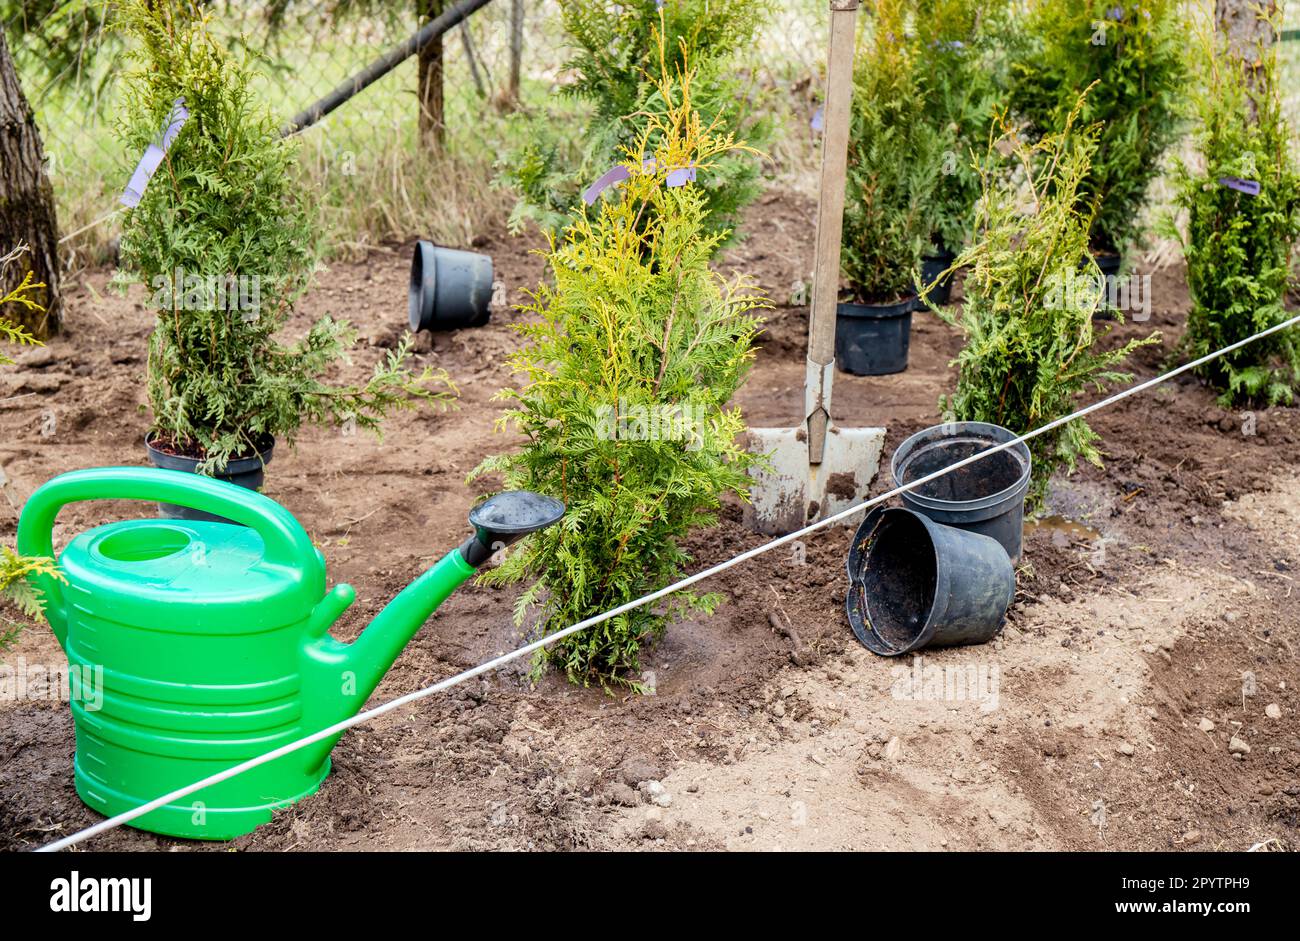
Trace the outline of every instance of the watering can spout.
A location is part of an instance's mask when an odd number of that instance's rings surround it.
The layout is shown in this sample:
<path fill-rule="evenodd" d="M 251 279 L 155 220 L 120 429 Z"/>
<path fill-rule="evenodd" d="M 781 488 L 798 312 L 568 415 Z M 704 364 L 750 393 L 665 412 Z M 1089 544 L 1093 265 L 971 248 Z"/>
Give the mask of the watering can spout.
<path fill-rule="evenodd" d="M 307 655 L 315 664 L 307 673 L 333 691 L 336 697 L 309 697 L 318 702 L 332 699 L 339 704 L 336 715 L 320 717 L 325 725 L 357 713 L 404 648 L 440 604 L 495 553 L 530 533 L 558 522 L 566 509 L 562 502 L 527 491 L 509 491 L 490 498 L 470 512 L 470 522 L 475 531 L 461 546 L 447 553 L 431 568 L 399 593 L 374 619 L 352 644 L 342 644 L 327 635 L 328 629 L 356 597 L 351 585 L 339 584 L 318 603 L 309 621 L 308 631 L 318 639 L 307 646 Z"/>

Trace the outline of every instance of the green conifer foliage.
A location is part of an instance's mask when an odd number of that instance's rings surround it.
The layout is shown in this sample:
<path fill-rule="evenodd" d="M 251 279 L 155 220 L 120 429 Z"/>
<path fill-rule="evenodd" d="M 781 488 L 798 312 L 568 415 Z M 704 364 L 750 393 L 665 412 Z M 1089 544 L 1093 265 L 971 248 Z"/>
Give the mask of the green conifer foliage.
<path fill-rule="evenodd" d="M 926 118 L 925 101 L 916 66 L 916 49 L 905 33 L 907 0 L 878 0 L 873 21 L 865 27 L 855 65 L 841 259 L 842 270 L 857 302 L 891 303 L 914 292 L 916 272 L 931 235 L 931 203 L 941 170 L 944 138 Z"/>
<path fill-rule="evenodd" d="M 957 264 L 970 266 L 965 283 L 965 302 L 960 313 L 939 313 L 964 331 L 967 344 L 953 363 L 960 369 L 956 392 L 939 403 L 950 420 L 990 422 L 1023 434 L 1076 411 L 1086 391 L 1098 392 L 1132 378 L 1120 368 L 1135 348 L 1158 341 L 1158 334 L 1108 350 L 1099 349 L 1092 315 L 1105 300 L 1099 273 L 1088 247 L 1093 209 L 1082 192 L 1098 129 L 1076 128 L 1077 110 L 1067 117 L 1061 132 L 1045 136 L 1030 148 L 1010 131 L 1000 140 L 1009 157 L 1000 160 L 998 148 L 990 148 L 977 223 L 978 241 L 958 257 Z M 1080 418 L 1029 442 L 1035 465 L 1028 499 L 1031 510 L 1042 507 L 1052 475 L 1063 467 L 1072 471 L 1080 459 L 1100 465 L 1099 436 Z M 1014 161 L 1029 192 L 1012 184 L 1003 163 Z"/>
<path fill-rule="evenodd" d="M 1179 0 L 1144 0 L 1139 4 L 1118 4 L 1111 0 L 1034 0 L 1026 22 L 1030 41 L 1014 67 L 1012 98 L 1019 113 L 1029 121 L 1031 135 L 1060 133 L 1078 106 L 1080 92 L 1089 89 L 1079 117 L 1080 127 L 1098 127 L 1086 177 L 1079 183 L 1082 197 L 1096 205 L 1089 245 L 1095 252 L 1124 254 L 1137 240 L 1140 215 L 1164 153 L 1179 137 L 1187 80 L 1184 48 L 1187 38 L 1187 23 Z"/>
<path fill-rule="evenodd" d="M 250 92 L 251 62 L 223 46 L 209 30 L 206 14 L 183 0 L 124 0 L 118 6 L 118 25 L 136 40 L 132 69 L 125 77 L 125 112 L 119 131 L 133 159 L 158 138 L 181 98 L 190 114 L 138 205 L 126 212 L 121 248 L 123 279 L 144 281 L 159 314 L 150 340 L 147 376 L 154 435 L 172 448 L 202 458 L 201 472 L 220 471 L 231 458 L 256 454 L 272 435 L 292 441 L 303 423 L 345 423 L 376 432 L 386 414 L 424 402 L 445 403 L 452 391 L 445 374 L 427 371 L 415 376 L 406 366 L 411 340 L 406 339 L 377 366 L 365 385 L 331 386 L 324 376 L 352 347 L 356 333 L 347 322 L 322 317 L 297 343 L 284 343 L 278 336 L 315 266 L 313 241 L 293 174 L 295 145 L 279 137 L 277 122 Z"/>
<path fill-rule="evenodd" d="M 689 557 L 680 545 L 690 532 L 714 522 L 724 492 L 746 493 L 746 469 L 755 459 L 737 443 L 744 426 L 738 409 L 728 404 L 751 366 L 757 321 L 751 312 L 764 303 L 747 279 L 723 280 L 709 265 L 722 234 L 710 229 L 705 178 L 738 147 L 730 134 L 702 121 L 693 106 L 693 75 L 685 73 L 659 83 L 666 107 L 625 155 L 630 178 L 592 214 L 580 212 L 547 256 L 554 285 L 541 285 L 526 312 L 536 315 L 517 326 L 529 343 L 510 359 L 524 385 L 502 393 L 511 405 L 500 422 L 526 437 L 522 451 L 489 459 L 474 473 L 503 472 L 507 486 L 537 490 L 565 501 L 569 510 L 561 524 L 534 535 L 485 578 L 492 582 L 527 581 L 516 612 L 521 623 L 533 611 L 543 632 L 552 632 L 658 589 L 681 576 Z M 712 612 L 719 598 L 684 591 L 655 606 L 637 609 L 558 642 L 540 658 L 561 667 L 573 682 L 631 683 L 640 649 L 676 618 Z M 672 169 L 694 165 L 701 182 L 670 186 Z M 654 154 L 648 168 L 643 153 Z"/>
<path fill-rule="evenodd" d="M 772 121 L 759 113 L 753 81 L 738 71 L 738 63 L 770 12 L 771 0 L 677 0 L 659 5 L 653 0 L 631 0 L 617 4 L 599 0 L 560 0 L 561 19 L 573 53 L 566 65 L 576 79 L 561 90 L 591 110 L 583 128 L 577 129 L 547 113 L 526 122 L 527 143 L 505 160 L 504 177 L 521 193 L 510 223 L 516 230 L 531 222 L 552 234 L 560 233 L 587 186 L 622 160 L 632 145 L 648 144 L 647 158 L 659 145 L 646 129 L 663 123 L 669 103 L 664 96 L 663 69 L 672 77 L 666 87 L 671 96 L 681 95 L 674 76 L 689 70 L 692 76 L 692 101 L 704 124 L 748 141 L 753 146 L 717 155 L 708 179 L 698 182 L 704 198 L 707 231 L 718 235 L 717 248 L 731 241 L 742 210 L 762 192 L 760 149 L 773 131 Z"/>
<path fill-rule="evenodd" d="M 1296 240 L 1300 235 L 1300 174 L 1292 147 L 1290 130 L 1281 112 L 1277 46 L 1264 50 L 1249 87 L 1243 66 L 1207 27 L 1200 32 L 1196 73 L 1200 80 L 1194 99 L 1197 121 L 1195 140 L 1202 159 L 1193 165 L 1178 160 L 1174 171 L 1178 206 L 1187 212 L 1187 230 L 1181 238 L 1192 302 L 1185 339 L 1186 352 L 1195 358 L 1216 351 L 1284 321 L 1289 316 L 1284 309 L 1288 272 Z M 1300 387 L 1300 335 L 1289 329 L 1254 343 L 1203 366 L 1200 373 L 1221 390 L 1221 405 L 1291 403 Z M 1222 180 L 1239 181 L 1237 187 L 1259 186 L 1255 195 L 1226 184 Z"/>

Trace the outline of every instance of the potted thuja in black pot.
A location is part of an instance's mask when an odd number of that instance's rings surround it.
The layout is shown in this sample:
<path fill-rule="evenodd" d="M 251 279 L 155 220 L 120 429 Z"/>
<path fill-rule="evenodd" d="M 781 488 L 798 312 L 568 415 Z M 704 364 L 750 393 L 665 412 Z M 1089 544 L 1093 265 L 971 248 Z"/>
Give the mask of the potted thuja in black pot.
<path fill-rule="evenodd" d="M 1078 108 L 1078 125 L 1097 128 L 1097 140 L 1085 178 L 1080 181 L 1080 198 L 1096 207 L 1088 240 L 1107 299 L 1097 314 L 1113 317 L 1115 307 L 1136 306 L 1129 290 L 1119 291 L 1125 261 L 1143 248 L 1142 221 L 1166 152 L 1182 138 L 1186 117 L 1185 97 L 1188 85 L 1186 46 L 1193 32 L 1184 5 L 1174 0 L 1148 0 L 1139 6 L 1117 5 L 1110 0 L 1040 0 L 1023 20 L 1028 39 L 1013 65 L 1010 89 L 1013 107 L 1031 143 L 1059 132 Z M 1140 289 L 1141 281 L 1127 282 Z"/>
<path fill-rule="evenodd" d="M 129 152 L 154 154 L 137 168 L 126 196 L 119 284 L 143 281 L 157 316 L 149 344 L 146 386 L 153 424 L 146 440 L 148 456 L 156 466 L 224 478 L 257 489 L 278 437 L 291 445 L 303 424 L 322 423 L 376 430 L 385 415 L 425 400 L 445 401 L 452 391 L 443 374 L 412 374 L 407 367 L 409 338 L 387 354 L 361 385 L 330 385 L 323 376 L 346 355 L 356 336 L 349 324 L 324 316 L 293 344 L 278 338 L 316 264 L 309 225 L 294 182 L 295 147 L 280 137 L 272 114 L 252 101 L 247 62 L 224 47 L 187 3 L 129 0 L 118 5 L 119 25 L 136 41 L 135 68 L 127 76 L 127 107 L 120 131 Z M 164 506 L 164 514 L 194 516 L 193 511 Z"/>
<path fill-rule="evenodd" d="M 935 184 L 930 190 L 927 206 L 931 236 L 920 264 L 920 306 L 943 307 L 950 302 L 956 256 L 972 241 L 977 201 L 981 193 L 981 169 L 978 155 L 986 153 L 996 113 L 1004 111 L 1010 48 L 1014 48 L 1015 10 L 1009 0 L 915 0 L 913 71 L 923 99 L 926 120 L 939 138 L 940 160 Z"/>
<path fill-rule="evenodd" d="M 858 375 L 880 375 L 905 370 L 919 266 L 930 233 L 926 204 L 937 177 L 941 157 L 938 135 L 925 119 L 923 99 L 914 77 L 914 53 L 903 33 L 901 0 L 882 0 L 856 59 L 853 106 L 851 111 L 841 264 L 848 291 L 838 308 L 836 331 L 836 364 L 841 370 Z"/>

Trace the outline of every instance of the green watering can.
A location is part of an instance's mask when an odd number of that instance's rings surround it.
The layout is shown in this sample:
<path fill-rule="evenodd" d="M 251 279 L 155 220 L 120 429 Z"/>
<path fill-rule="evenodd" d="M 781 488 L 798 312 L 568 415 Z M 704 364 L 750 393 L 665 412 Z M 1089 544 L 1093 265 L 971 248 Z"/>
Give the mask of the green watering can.
<path fill-rule="evenodd" d="M 58 476 L 37 490 L 24 506 L 17 535 L 20 554 L 52 557 L 52 526 L 59 510 L 71 502 L 112 499 L 159 501 L 202 510 L 241 524 L 153 519 L 122 521 L 94 528 L 73 538 L 58 559 L 67 585 L 46 576 L 32 579 L 44 595 L 49 623 L 68 656 L 76 740 L 75 785 L 85 804 L 111 817 L 323 728 L 357 713 L 398 655 L 435 609 L 498 549 L 559 520 L 566 508 L 557 500 L 523 491 L 498 494 L 470 512 L 474 534 L 396 596 L 352 644 L 339 643 L 327 631 L 356 596 L 351 585 L 337 584 L 327 592 L 324 559 L 295 518 L 279 504 L 258 493 L 219 480 L 168 470 L 120 467 L 78 471 Z M 246 833 L 270 819 L 273 812 L 315 792 L 328 773 L 335 735 L 139 817 L 131 826 L 177 837 L 224 840 Z"/>

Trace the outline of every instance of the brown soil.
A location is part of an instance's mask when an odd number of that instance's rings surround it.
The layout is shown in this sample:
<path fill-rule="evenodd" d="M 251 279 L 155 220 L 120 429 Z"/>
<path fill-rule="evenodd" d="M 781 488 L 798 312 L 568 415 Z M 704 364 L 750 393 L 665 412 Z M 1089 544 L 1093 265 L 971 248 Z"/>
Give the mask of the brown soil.
<path fill-rule="evenodd" d="M 1300 623 L 1293 594 L 1300 578 L 1300 416 L 1289 408 L 1228 415 L 1197 381 L 1185 378 L 1096 415 L 1108 463 L 1056 481 L 1050 518 L 1028 532 L 1017 601 L 1003 635 L 984 647 L 934 651 L 900 662 L 875 657 L 853 640 L 843 611 L 848 530 L 831 530 L 733 569 L 711 583 L 727 600 L 713 619 L 676 625 L 644 661 L 655 695 L 614 697 L 549 676 L 533 687 L 520 663 L 347 733 L 322 791 L 234 844 L 238 849 L 865 848 L 920 849 L 1245 849 L 1256 843 L 1294 849 L 1300 840 Z M 422 338 L 418 362 L 448 369 L 463 394 L 457 411 L 397 416 L 382 441 L 315 428 L 275 454 L 266 491 L 297 514 L 328 557 L 331 577 L 353 583 L 360 597 L 336 633 L 349 639 L 403 586 L 464 535 L 467 508 L 493 481 L 465 486 L 465 473 L 512 440 L 495 432 L 492 394 L 511 380 L 501 360 L 519 341 L 501 309 L 486 328 Z M 12 542 L 17 511 L 33 489 L 57 473 L 92 465 L 144 464 L 143 358 L 150 318 L 140 298 L 105 295 L 106 272 L 67 286 L 67 336 L 0 373 L 0 541 Z M 731 266 L 754 273 L 776 300 L 753 375 L 739 399 L 752 425 L 793 425 L 800 415 L 806 311 L 783 304 L 811 272 L 814 208 L 804 200 L 773 193 L 751 213 L 750 239 L 731 255 Z M 56 702 L 0 701 L 0 847 L 31 848 L 96 821 L 72 791 L 73 728 L 66 706 Z M 937 418 L 937 397 L 951 386 L 960 337 L 931 314 L 915 316 L 910 369 L 881 379 L 836 375 L 835 409 L 840 425 L 887 425 L 887 451 Z M 374 703 L 417 689 L 519 644 L 510 616 L 514 592 L 469 586 L 452 597 L 417 635 L 377 691 Z M 292 323 L 298 333 L 324 312 L 354 320 L 366 340 L 342 375 L 359 379 L 396 340 L 405 322 L 407 246 L 322 273 Z M 1119 327 L 1114 341 L 1160 329 L 1166 342 L 1140 351 L 1134 371 L 1153 376 L 1171 360 L 1188 305 L 1180 269 L 1156 274 L 1152 323 Z M 544 274 L 525 243 L 496 234 L 485 241 L 515 304 Z M 744 529 L 734 504 L 720 525 L 689 540 L 695 567 L 721 561 L 764 540 Z M 76 504 L 60 515 L 55 545 L 92 524 L 149 506 Z M 948 700 L 927 695 L 935 668 L 986 677 L 983 699 Z M 121 828 L 86 844 L 93 849 L 215 849 Z M 55 664 L 62 658 L 47 629 L 29 628 L 5 659 Z M 642 781 L 661 781 L 671 806 L 651 807 L 635 790 Z M 1234 736 L 1250 746 L 1248 755 L 1229 752 Z"/>
<path fill-rule="evenodd" d="M 198 442 L 190 440 L 178 441 L 174 436 L 162 434 L 148 436 L 148 444 L 157 452 L 175 457 L 179 457 L 195 461 L 201 461 L 207 458 L 207 453 Z M 274 446 L 274 442 L 268 437 L 259 449 L 245 454 L 235 454 L 229 459 L 231 463 L 265 455 L 266 451 Z"/>

